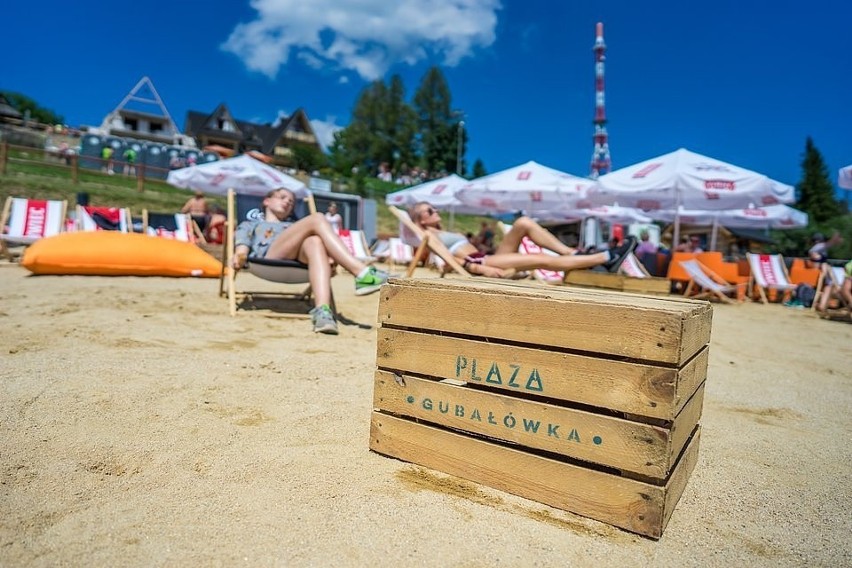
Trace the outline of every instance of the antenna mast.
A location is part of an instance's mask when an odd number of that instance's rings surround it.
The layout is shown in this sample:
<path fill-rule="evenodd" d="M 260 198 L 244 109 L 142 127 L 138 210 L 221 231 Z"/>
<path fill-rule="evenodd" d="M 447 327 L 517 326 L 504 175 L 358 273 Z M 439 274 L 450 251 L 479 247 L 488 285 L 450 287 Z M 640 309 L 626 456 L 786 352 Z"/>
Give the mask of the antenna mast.
<path fill-rule="evenodd" d="M 595 129 L 593 138 L 594 142 L 594 148 L 591 163 L 591 170 L 590 177 L 595 179 L 600 175 L 607 173 L 611 170 L 611 160 L 608 142 L 608 136 L 606 128 L 605 95 L 604 79 L 605 73 L 605 54 L 606 48 L 603 35 L 603 23 L 599 22 L 596 26 L 596 37 L 593 49 L 595 58 L 595 112 L 594 121 Z"/>

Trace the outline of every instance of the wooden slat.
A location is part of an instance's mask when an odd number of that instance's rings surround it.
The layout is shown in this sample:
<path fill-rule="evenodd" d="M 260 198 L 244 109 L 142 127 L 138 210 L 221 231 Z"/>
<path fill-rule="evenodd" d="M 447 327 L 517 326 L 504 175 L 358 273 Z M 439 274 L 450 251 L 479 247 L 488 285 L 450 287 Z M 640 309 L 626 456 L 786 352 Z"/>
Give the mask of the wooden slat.
<path fill-rule="evenodd" d="M 436 381 L 377 370 L 374 387 L 374 409 L 422 420 L 444 427 L 456 429 L 570 457 L 659 479 L 667 477 L 686 440 L 680 433 L 685 430 L 687 436 L 697 424 L 703 398 L 703 387 L 674 423 L 676 430 L 591 412 L 481 391 L 446 381 Z M 697 402 L 697 412 L 692 411 Z"/>
<path fill-rule="evenodd" d="M 546 458 L 449 431 L 374 412 L 372 417 L 370 447 L 373 451 L 434 469 L 500 490 L 608 523 L 653 538 L 659 538 L 696 462 L 700 435 L 699 426 L 666 485 L 658 486 Z"/>
<path fill-rule="evenodd" d="M 654 277 L 638 278 L 616 273 L 600 272 L 589 270 L 575 270 L 569 272 L 565 280 L 567 284 L 579 286 L 587 286 L 624 291 L 658 294 L 669 294 L 671 285 L 669 279 Z"/>
<path fill-rule="evenodd" d="M 680 366 L 709 342 L 712 310 L 707 302 L 681 301 L 619 293 L 591 294 L 586 290 L 522 286 L 462 281 L 399 280 L 393 278 L 382 290 L 379 306 L 379 322 L 383 325 L 474 335 L 481 337 L 574 349 L 589 352 L 665 363 Z"/>
<path fill-rule="evenodd" d="M 470 340 L 435 334 L 383 328 L 378 331 L 376 364 L 380 368 L 404 371 L 445 379 L 459 380 L 498 390 L 523 393 L 568 401 L 671 421 L 707 376 L 708 348 L 704 348 L 682 368 L 678 369 L 537 349 Z"/>

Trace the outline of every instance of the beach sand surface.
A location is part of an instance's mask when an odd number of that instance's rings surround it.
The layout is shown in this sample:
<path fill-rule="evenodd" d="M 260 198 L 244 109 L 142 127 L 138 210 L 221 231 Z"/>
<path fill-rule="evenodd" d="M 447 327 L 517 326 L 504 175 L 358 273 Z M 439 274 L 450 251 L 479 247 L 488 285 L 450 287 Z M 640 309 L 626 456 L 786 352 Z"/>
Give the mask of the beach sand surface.
<path fill-rule="evenodd" d="M 232 318 L 214 280 L 121 277 L 33 276 L 15 264 L 0 269 L 0 566 L 494 566 L 851 566 L 852 554 L 852 325 L 821 320 L 813 312 L 774 305 L 715 305 L 699 462 L 661 540 L 656 541 L 528 500 L 368 451 L 376 343 L 374 330 L 342 325 L 339 337 L 312 334 L 309 321 L 275 317 L 265 310 L 243 311 Z M 342 274 L 333 279 L 338 306 L 347 317 L 374 325 L 379 296 L 354 297 L 352 276 Z"/>

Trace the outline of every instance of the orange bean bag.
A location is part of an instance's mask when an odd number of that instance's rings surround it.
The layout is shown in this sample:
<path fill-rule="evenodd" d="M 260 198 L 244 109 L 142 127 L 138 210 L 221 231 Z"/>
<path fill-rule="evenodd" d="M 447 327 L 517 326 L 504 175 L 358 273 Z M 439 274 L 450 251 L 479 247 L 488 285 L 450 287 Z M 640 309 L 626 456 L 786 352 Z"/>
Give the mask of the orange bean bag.
<path fill-rule="evenodd" d="M 37 275 L 103 275 L 128 276 L 220 277 L 222 263 L 195 245 L 190 243 L 140 234 L 98 231 L 67 233 L 40 239 L 25 250 L 21 263 L 26 268 Z"/>

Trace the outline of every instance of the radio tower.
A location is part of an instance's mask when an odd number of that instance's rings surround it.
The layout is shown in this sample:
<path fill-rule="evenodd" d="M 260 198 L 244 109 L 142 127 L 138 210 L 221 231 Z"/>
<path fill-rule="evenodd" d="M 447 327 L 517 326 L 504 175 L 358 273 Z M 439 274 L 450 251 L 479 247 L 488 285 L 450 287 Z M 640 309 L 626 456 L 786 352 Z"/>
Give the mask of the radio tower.
<path fill-rule="evenodd" d="M 604 77 L 605 73 L 605 52 L 606 48 L 603 35 L 603 23 L 598 22 L 596 26 L 596 37 L 593 49 L 595 56 L 595 116 L 593 122 L 595 126 L 594 139 L 594 148 L 591 163 L 591 170 L 590 177 L 595 179 L 600 175 L 608 173 L 611 169 L 611 160 L 608 142 L 608 136 L 606 128 L 605 97 Z"/>

